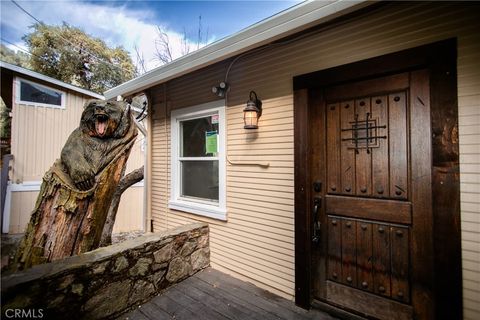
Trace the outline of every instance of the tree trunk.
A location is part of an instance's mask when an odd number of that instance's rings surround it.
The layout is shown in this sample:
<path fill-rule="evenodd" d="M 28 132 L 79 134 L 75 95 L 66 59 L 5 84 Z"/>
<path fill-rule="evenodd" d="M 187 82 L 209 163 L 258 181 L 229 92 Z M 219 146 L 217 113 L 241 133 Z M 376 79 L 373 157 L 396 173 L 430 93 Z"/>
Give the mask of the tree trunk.
<path fill-rule="evenodd" d="M 118 209 L 120 203 L 121 197 L 124 191 L 134 184 L 140 181 L 144 178 L 144 166 L 131 172 L 121 179 L 113 195 L 110 207 L 108 211 L 107 217 L 101 237 L 100 246 L 107 246 L 111 244 L 111 237 Z"/>
<path fill-rule="evenodd" d="M 98 248 L 109 208 L 118 184 L 124 173 L 127 160 L 134 141 L 133 138 L 96 177 L 96 183 L 90 190 L 82 191 L 77 189 L 63 167 L 61 161 L 57 160 L 50 170 L 45 174 L 38 198 L 24 237 L 16 254 L 14 269 L 21 270 L 37 264 L 44 263 L 85 252 Z"/>

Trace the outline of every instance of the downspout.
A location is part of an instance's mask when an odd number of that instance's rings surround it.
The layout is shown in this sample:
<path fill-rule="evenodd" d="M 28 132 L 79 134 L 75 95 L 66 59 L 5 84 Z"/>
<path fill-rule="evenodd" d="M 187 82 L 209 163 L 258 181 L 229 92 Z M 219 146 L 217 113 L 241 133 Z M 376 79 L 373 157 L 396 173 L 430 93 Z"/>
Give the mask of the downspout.
<path fill-rule="evenodd" d="M 164 124 L 164 133 L 166 139 L 168 136 L 167 127 L 168 112 L 167 107 L 168 109 L 167 98 L 167 82 L 165 82 L 163 88 L 164 86 L 164 96 L 163 100 L 164 108 L 164 117 L 165 115 Z M 168 183 L 165 183 L 165 207 L 166 227 L 167 231 L 169 228 L 169 212 L 168 203 L 170 195 L 169 192 L 169 188 Z M 168 164 L 170 160 L 169 147 L 168 148 L 169 143 L 168 139 L 167 138 L 167 143 L 165 145 L 165 152 L 166 158 L 165 156 L 166 172 L 165 181 L 168 181 L 168 176 L 170 172 L 170 168 L 169 168 Z"/>
<path fill-rule="evenodd" d="M 151 165 L 151 161 L 152 131 L 153 127 L 152 122 L 153 110 L 152 101 L 150 95 L 150 91 L 145 92 L 150 110 L 149 111 L 147 117 L 147 126 L 146 145 L 145 147 L 146 149 L 144 165 L 144 211 L 145 223 L 144 230 L 148 230 L 148 232 L 154 232 L 152 215 L 151 204 Z"/>

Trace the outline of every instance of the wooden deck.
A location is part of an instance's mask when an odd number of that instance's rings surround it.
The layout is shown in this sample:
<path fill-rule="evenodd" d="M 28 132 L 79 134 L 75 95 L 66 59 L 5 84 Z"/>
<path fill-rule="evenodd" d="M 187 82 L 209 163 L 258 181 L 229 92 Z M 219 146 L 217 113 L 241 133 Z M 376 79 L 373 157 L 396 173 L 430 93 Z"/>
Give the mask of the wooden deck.
<path fill-rule="evenodd" d="M 305 319 L 332 320 L 336 318 L 316 310 L 307 311 L 297 307 L 292 302 L 261 289 L 249 283 L 241 281 L 214 269 L 209 268 L 168 289 L 163 293 L 129 313 L 123 315 L 117 319 L 152 320 L 174 319 L 178 320 L 187 319 L 219 320 L 224 319 L 235 320 L 246 319 L 271 320 L 278 319 L 301 320 Z"/>

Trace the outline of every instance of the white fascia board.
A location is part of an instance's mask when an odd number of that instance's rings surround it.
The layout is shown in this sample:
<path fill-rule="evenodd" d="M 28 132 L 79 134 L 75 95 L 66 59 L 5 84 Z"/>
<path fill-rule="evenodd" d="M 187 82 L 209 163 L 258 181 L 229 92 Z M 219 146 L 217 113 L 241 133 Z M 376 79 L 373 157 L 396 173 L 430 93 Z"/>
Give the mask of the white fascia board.
<path fill-rule="evenodd" d="M 375 1 L 357 0 L 338 0 L 334 1 L 307 1 L 251 26 L 233 35 L 213 43 L 201 49 L 148 72 L 141 76 L 126 82 L 103 93 L 106 99 L 111 99 L 121 95 L 129 95 L 188 73 L 209 65 L 255 48 L 309 28 L 315 25 L 320 24 L 375 3 Z"/>
<path fill-rule="evenodd" d="M 104 100 L 104 96 L 88 90 L 81 88 L 47 76 L 34 71 L 30 70 L 1 61 L 0 62 L 0 67 L 13 71 L 20 74 L 29 76 L 33 78 L 37 79 L 68 89 L 72 91 L 78 92 L 93 98 Z"/>

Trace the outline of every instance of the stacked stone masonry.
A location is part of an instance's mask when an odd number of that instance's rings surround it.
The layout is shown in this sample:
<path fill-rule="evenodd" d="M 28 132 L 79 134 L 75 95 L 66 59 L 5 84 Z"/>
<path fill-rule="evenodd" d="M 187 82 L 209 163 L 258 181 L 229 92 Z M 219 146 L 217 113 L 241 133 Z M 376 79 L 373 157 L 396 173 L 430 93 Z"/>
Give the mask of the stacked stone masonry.
<path fill-rule="evenodd" d="M 42 265 L 18 273 L 2 276 L 2 315 L 6 315 L 7 310 L 30 310 L 30 313 L 41 313 L 45 319 L 96 319 L 113 318 L 151 298 L 170 286 L 190 276 L 209 265 L 210 258 L 208 225 L 204 223 L 195 223 L 164 232 L 149 234 L 111 246 L 98 249 L 88 253 Z"/>

